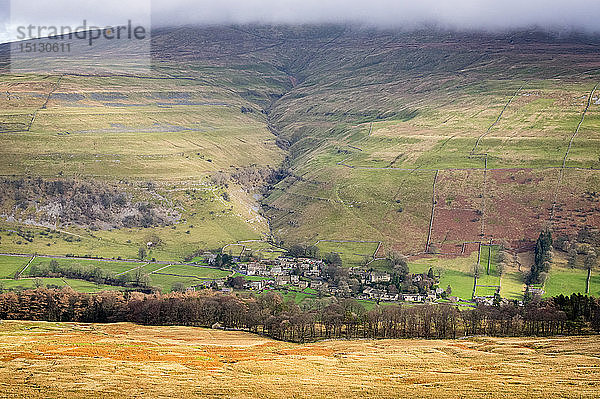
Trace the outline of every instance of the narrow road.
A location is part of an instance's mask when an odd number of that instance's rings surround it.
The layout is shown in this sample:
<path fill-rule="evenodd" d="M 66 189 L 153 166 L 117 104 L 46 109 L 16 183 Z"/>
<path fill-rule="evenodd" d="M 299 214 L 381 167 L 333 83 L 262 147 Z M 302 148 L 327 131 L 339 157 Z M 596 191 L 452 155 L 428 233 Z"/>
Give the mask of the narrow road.
<path fill-rule="evenodd" d="M 26 265 L 17 273 L 16 277 L 17 279 L 21 277 L 21 276 L 24 272 L 29 266 L 36 257 L 36 255 L 33 255 Z"/>
<path fill-rule="evenodd" d="M 171 266 L 173 265 L 169 264 L 165 266 L 153 271 L 150 273 L 148 274 L 154 274 Z"/>
<path fill-rule="evenodd" d="M 123 275 L 130 272 L 135 270 L 140 269 L 148 265 L 150 263 L 148 262 L 146 263 L 141 265 L 130 269 L 120 273 L 118 273 L 114 276 L 118 276 Z"/>

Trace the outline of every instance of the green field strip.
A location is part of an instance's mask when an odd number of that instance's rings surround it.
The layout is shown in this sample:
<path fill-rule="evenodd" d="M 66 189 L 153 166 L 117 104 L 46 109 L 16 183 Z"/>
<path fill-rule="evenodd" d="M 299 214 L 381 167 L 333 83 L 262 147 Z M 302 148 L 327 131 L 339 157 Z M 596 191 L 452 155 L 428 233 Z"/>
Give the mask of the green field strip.
<path fill-rule="evenodd" d="M 30 270 L 34 266 L 46 267 L 47 268 L 52 260 L 55 260 L 61 267 L 80 267 L 93 268 L 98 267 L 106 271 L 114 273 L 121 273 L 127 271 L 133 267 L 143 265 L 143 262 L 138 263 L 132 262 L 115 261 L 91 259 L 50 258 L 50 257 L 37 256 L 31 263 L 27 270 Z M 28 275 L 26 270 L 24 274 Z"/>
<path fill-rule="evenodd" d="M 321 257 L 327 253 L 338 253 L 342 260 L 342 264 L 346 267 L 357 266 L 362 265 L 365 261 L 365 259 L 372 259 L 379 247 L 379 242 L 350 242 L 330 240 L 321 240 L 315 244 L 319 249 Z"/>
<path fill-rule="evenodd" d="M 0 255 L 0 278 L 12 278 L 19 272 L 27 265 L 31 258 L 32 257 L 8 256 L 4 255 Z"/>
<path fill-rule="evenodd" d="M 562 294 L 567 295 L 578 293 L 585 294 L 586 281 L 587 277 L 587 270 L 581 269 L 571 269 L 554 266 L 550 270 L 546 281 L 543 288 L 545 292 L 544 297 L 550 297 Z M 598 284 L 598 278 L 593 276 L 590 286 L 590 292 L 596 292 L 597 295 L 600 291 Z"/>

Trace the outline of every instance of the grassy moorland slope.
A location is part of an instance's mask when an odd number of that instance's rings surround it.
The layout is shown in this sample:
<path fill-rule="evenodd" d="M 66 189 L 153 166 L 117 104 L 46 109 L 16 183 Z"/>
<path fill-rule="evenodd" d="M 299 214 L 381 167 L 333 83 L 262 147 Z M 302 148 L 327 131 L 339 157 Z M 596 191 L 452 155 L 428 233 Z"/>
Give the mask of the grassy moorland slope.
<path fill-rule="evenodd" d="M 145 327 L 124 323 L 103 325 L 87 324 L 26 322 L 3 322 L 0 326 L 0 397 L 135 397 L 140 396 L 185 398 L 198 397 L 240 397 L 275 398 L 285 396 L 301 398 L 329 397 L 432 398 L 476 397 L 497 398 L 533 398 L 596 397 L 599 388 L 598 363 L 599 349 L 597 337 L 527 338 L 470 338 L 458 341 L 428 340 L 332 341 L 310 344 L 294 344 L 275 341 L 246 333 L 185 327 Z"/>
<path fill-rule="evenodd" d="M 268 170 L 278 168 L 284 157 L 267 125 L 266 117 L 254 103 L 244 99 L 243 93 L 250 90 L 266 98 L 284 84 L 259 76 L 261 72 L 239 69 L 237 74 L 226 68 L 216 68 L 170 63 L 148 75 L 127 75 L 69 74 L 58 71 L 55 76 L 20 75 L 5 73 L 0 75 L 0 86 L 7 94 L 0 99 L 0 119 L 2 127 L 0 173 L 10 179 L 32 176 L 52 181 L 63 179 L 83 180 L 93 185 L 110 184 L 136 202 L 141 201 L 173 210 L 181 217 L 174 224 L 146 226 L 107 230 L 74 223 L 65 217 L 52 218 L 39 212 L 43 203 L 18 203 L 17 199 L 7 198 L 2 204 L 4 220 L 0 234 L 2 250 L 8 252 L 62 254 L 69 253 L 135 257 L 139 247 L 156 237 L 161 241 L 151 255 L 160 259 L 179 259 L 201 248 L 217 248 L 232 241 L 260 238 L 268 229 L 250 189 L 232 181 L 226 186 L 212 178 L 217 174 L 228 175 L 249 167 Z M 187 76 L 173 77 L 170 68 L 180 68 Z M 18 233 L 24 230 L 30 233 L 31 240 L 24 240 Z"/>
<path fill-rule="evenodd" d="M 600 226 L 597 194 L 600 190 L 599 92 L 593 90 L 600 80 L 597 38 L 525 32 L 497 35 L 421 31 L 409 32 L 363 30 L 347 26 L 326 25 L 295 27 L 251 26 L 164 29 L 153 32 L 153 72 L 143 76 L 57 73 L 46 75 L 0 74 L 0 126 L 0 173 L 14 180 L 27 175 L 51 180 L 68 178 L 114 184 L 133 199 L 176 211 L 180 218 L 173 224 L 105 230 L 47 218 L 39 222 L 39 202 L 18 206 L 11 200 L 1 204 L 4 222 L 0 226 L 0 248 L 7 252 L 73 253 L 133 257 L 140 246 L 157 235 L 161 243 L 151 251 L 157 259 L 179 259 L 199 248 L 215 248 L 225 244 L 270 234 L 281 244 L 350 240 L 382 243 L 381 254 L 392 248 L 417 256 L 433 246 L 446 254 L 464 255 L 464 243 L 493 240 L 513 249 L 530 247 L 542 227 L 550 224 L 558 234 L 573 234 L 584 225 Z M 60 231 L 49 232 L 31 227 L 34 222 Z M 349 251 L 350 257 L 365 252 L 358 248 Z M 26 231 L 33 240 L 21 239 Z"/>
<path fill-rule="evenodd" d="M 290 143 L 290 152 L 294 155 L 296 176 L 283 180 L 267 200 L 276 230 L 284 240 L 345 239 L 379 240 L 406 253 L 417 253 L 426 249 L 432 197 L 437 206 L 429 241 L 451 254 L 466 241 L 505 240 L 512 248 L 526 246 L 550 220 L 550 210 L 555 199 L 559 209 L 552 223 L 563 233 L 586 224 L 598 225 L 594 215 L 595 202 L 579 204 L 583 218 L 576 220 L 565 192 L 575 185 L 585 185 L 576 196 L 583 197 L 585 191 L 598 191 L 598 137 L 592 133 L 575 137 L 565 163 L 569 177 L 557 182 L 569 143 L 590 99 L 592 104 L 581 131 L 597 132 L 599 127 L 593 113 L 598 109 L 598 94 L 590 95 L 600 76 L 596 67 L 597 57 L 586 43 L 553 42 L 545 37 L 478 37 L 426 34 L 370 35 L 344 31 L 331 34 L 332 41 L 320 49 L 307 68 L 311 71 L 296 88 L 276 102 L 270 118 Z M 440 184 L 433 198 L 433 183 Z"/>

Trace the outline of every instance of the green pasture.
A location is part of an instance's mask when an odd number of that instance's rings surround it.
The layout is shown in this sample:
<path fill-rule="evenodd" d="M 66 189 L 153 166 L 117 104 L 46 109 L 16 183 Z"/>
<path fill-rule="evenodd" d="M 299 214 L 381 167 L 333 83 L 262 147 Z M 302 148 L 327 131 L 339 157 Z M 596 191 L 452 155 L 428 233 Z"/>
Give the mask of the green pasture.
<path fill-rule="evenodd" d="M 0 255 L 0 278 L 13 278 L 29 261 L 32 257 L 26 257 L 10 256 Z"/>
<path fill-rule="evenodd" d="M 471 300 L 473 290 L 474 280 L 472 268 L 477 262 L 477 252 L 468 257 L 447 258 L 435 257 L 423 258 L 408 262 L 411 273 L 426 273 L 431 267 L 435 274 L 440 276 L 440 281 L 439 286 L 444 289 L 450 284 L 452 291 L 451 295 L 463 299 Z"/>
<path fill-rule="evenodd" d="M 319 249 L 320 256 L 323 256 L 328 253 L 338 253 L 341 257 L 343 266 L 347 267 L 351 267 L 364 265 L 365 259 L 372 259 L 374 254 L 378 247 L 378 243 L 348 242 L 320 241 L 316 245 Z"/>

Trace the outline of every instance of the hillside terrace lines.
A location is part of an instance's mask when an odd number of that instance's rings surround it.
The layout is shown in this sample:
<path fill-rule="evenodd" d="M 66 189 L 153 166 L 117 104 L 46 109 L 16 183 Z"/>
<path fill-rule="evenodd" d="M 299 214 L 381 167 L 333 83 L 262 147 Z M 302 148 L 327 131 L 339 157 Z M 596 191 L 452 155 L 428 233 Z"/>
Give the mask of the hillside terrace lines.
<path fill-rule="evenodd" d="M 473 141 L 476 137 L 477 134 L 483 130 L 488 126 L 482 126 L 484 127 L 480 126 L 475 130 L 476 132 L 468 139 L 469 143 L 468 141 L 464 146 L 465 148 L 460 152 L 463 153 L 463 154 L 467 152 L 470 148 L 473 143 Z M 374 129 L 373 126 L 374 124 L 377 128 L 378 126 L 377 122 L 373 123 L 372 122 L 369 124 L 365 123 L 362 127 L 360 134 L 360 135 L 364 137 L 365 133 L 372 134 Z M 422 219 L 419 223 L 420 228 L 424 228 L 427 222 L 426 220 L 428 215 L 427 216 L 428 210 L 429 210 L 427 205 L 428 195 L 423 197 L 425 203 L 425 207 L 423 207 L 425 211 L 426 212 L 422 212 L 424 217 Z M 346 41 L 344 36 L 343 40 L 339 40 L 332 45 L 331 44 L 318 52 L 324 55 L 330 51 L 331 50 L 333 50 L 334 45 L 337 46 L 342 44 L 344 43 L 341 43 Z M 503 104 L 506 100 L 506 96 L 503 100 L 501 96 L 498 102 L 496 99 L 494 102 L 494 106 L 495 112 L 499 112 Z M 301 190 L 308 194 L 315 194 L 320 195 L 323 197 L 330 197 L 329 192 L 324 195 L 319 192 L 318 193 L 312 190 L 312 189 L 310 190 Z M 504 92 L 504 96 L 510 95 L 510 92 L 516 89 L 516 84 L 515 86 L 514 83 L 508 89 L 508 90 Z M 492 208 L 492 199 L 491 195 L 488 199 L 488 213 Z M 329 36 L 325 38 L 324 37 L 322 41 L 317 44 L 317 46 L 322 43 L 324 43 L 328 40 L 332 38 L 334 35 L 327 35 Z M 419 244 L 419 248 L 422 248 L 422 240 L 424 237 L 425 239 L 424 234 L 419 236 L 419 240 L 421 244 Z M 490 190 L 494 189 L 490 179 L 490 185 L 488 185 L 488 189 Z M 488 214 L 487 225 L 488 223 L 488 231 L 490 228 L 490 219 Z M 491 115 L 493 116 L 489 120 L 484 123 L 488 124 L 492 122 L 492 118 L 497 115 Z M 367 145 L 364 145 L 365 151 L 365 152 L 369 153 L 369 149 Z M 261 47 L 261 44 L 265 44 L 264 42 L 252 47 L 254 48 Z M 364 85 L 371 84 L 370 80 L 369 82 L 359 82 Z M 304 204 L 310 202 L 308 201 L 302 201 L 301 205 L 298 206 L 303 206 Z M 386 170 L 395 170 L 398 168 L 386 168 Z M 482 144 L 487 144 L 487 139 L 482 141 Z M 265 43 L 268 45 L 269 44 L 276 43 L 276 41 L 272 41 L 274 42 L 270 42 Z M 318 67 L 316 62 L 311 65 L 312 66 Z M 319 75 L 319 71 L 314 71 L 315 75 Z M 351 151 L 354 155 L 358 155 L 355 151 Z M 331 83 L 325 80 L 324 84 Z M 474 163 L 475 161 L 478 165 L 479 161 L 480 160 L 475 160 Z M 498 93 L 497 93 L 493 96 L 497 98 Z M 361 144 L 360 144 L 355 148 L 360 148 Z M 493 158 L 490 158 L 490 162 L 493 162 Z M 286 62 L 282 62 L 283 65 L 286 65 Z M 436 214 L 436 218 L 440 215 L 438 214 L 440 213 Z M 491 179 L 492 175 L 487 176 Z M 506 87 L 503 82 L 502 84 L 504 86 L 502 87 Z M 358 149 L 360 150 L 356 150 L 356 151 L 360 151 L 363 149 Z M 352 160 L 348 163 L 352 164 Z M 435 170 L 437 171 L 440 169 L 436 168 Z M 181 84 L 185 83 L 182 80 Z M 41 117 L 45 114 L 41 114 L 40 117 Z M 180 72 L 185 72 L 182 70 L 180 70 Z M 469 162 L 469 164 L 472 164 L 473 162 Z M 397 166 L 403 166 L 402 164 L 401 164 Z M 506 109 L 507 105 L 504 104 Z M 368 102 L 368 96 L 366 96 Z M 510 111 L 506 113 L 508 114 L 511 111 L 509 110 Z M 356 142 L 355 142 L 351 144 L 356 144 Z M 451 143 L 452 146 L 455 143 Z M 342 157 L 340 157 L 336 159 L 340 159 Z M 428 185 L 431 183 L 425 183 Z M 375 100 L 373 103 L 376 104 Z M 397 165 L 390 165 L 392 166 L 396 166 Z M 370 140 L 367 142 L 370 143 Z M 429 177 L 426 179 L 429 180 Z M 397 222 L 397 219 L 394 220 Z M 494 86 L 492 87 L 496 87 L 498 86 Z M 507 117 L 509 116 L 505 116 L 505 118 Z M 393 156 L 393 152 L 391 155 Z M 361 156 L 364 154 L 360 154 Z M 434 238 L 435 240 L 435 236 L 434 234 Z M 38 122 L 36 123 L 39 123 L 39 119 Z M 477 227 L 479 226 L 474 225 Z M 485 77 L 482 78 L 485 79 Z M 144 82 L 141 83 L 144 84 Z M 342 106 L 339 107 L 342 108 Z M 376 127 L 375 130 L 377 130 Z M 431 159 L 430 156 L 429 159 Z M 299 221 L 302 222 L 302 220 Z M 313 50 L 314 52 L 314 47 Z M 382 164 L 385 165 L 387 164 Z M 341 175 L 344 176 L 346 175 Z M 294 205 L 293 203 L 292 206 Z M 439 204 L 438 207 L 439 209 Z"/>
<path fill-rule="evenodd" d="M 338 203 L 344 205 L 346 204 L 341 200 L 337 200 L 329 198 L 314 196 L 308 194 L 293 192 L 281 189 L 278 189 L 282 191 L 287 195 L 293 195 L 310 199 L 327 202 L 332 203 Z"/>
<path fill-rule="evenodd" d="M 16 83 L 10 83 L 6 86 L 6 90 L 5 93 L 8 101 L 9 100 L 10 102 L 11 98 L 11 94 L 9 90 L 12 87 L 16 85 Z"/>
<path fill-rule="evenodd" d="M 585 171 L 598 170 L 598 168 L 586 168 L 574 166 L 572 167 L 566 165 L 567 152 L 562 166 L 546 166 L 521 168 L 517 167 L 508 167 L 488 168 L 489 155 L 485 153 L 480 154 L 472 153 L 472 157 L 481 156 L 484 164 L 483 167 L 449 168 L 407 168 L 385 167 L 360 167 L 351 165 L 346 162 L 352 157 L 348 157 L 336 164 L 338 165 L 357 170 L 388 170 L 407 171 L 426 170 L 438 172 L 441 171 L 462 171 L 479 170 L 483 171 L 484 179 L 482 187 L 481 216 L 480 239 L 485 238 L 486 228 L 487 195 L 489 172 L 496 171 L 537 170 L 549 170 L 558 169 L 562 171 L 568 169 Z M 478 139 L 472 151 L 477 150 L 482 140 L 501 120 L 506 111 L 523 87 L 522 85 L 506 103 L 496 119 Z M 430 237 L 428 237 L 425 253 L 429 251 Z M 572 138 L 569 147 L 569 149 L 576 135 L 576 132 Z M 432 209 L 432 217 L 435 218 L 435 210 Z M 583 121 L 583 117 L 579 125 L 577 132 Z M 356 149 L 363 151 L 363 149 L 357 147 Z M 354 147 L 349 145 L 350 149 Z M 590 99 L 594 93 L 592 92 Z"/>
<path fill-rule="evenodd" d="M 104 78 L 122 77 L 125 78 L 139 79 L 158 80 L 184 80 L 201 81 L 205 81 L 202 79 L 193 77 L 177 76 L 146 76 L 127 74 L 91 74 L 69 73 L 65 73 L 61 76 L 83 77 Z"/>
<path fill-rule="evenodd" d="M 430 170 L 434 171 L 441 170 L 463 170 L 482 169 L 480 168 L 439 168 L 431 169 L 419 167 L 415 168 L 397 168 L 392 166 L 395 161 L 392 161 L 388 167 L 360 167 L 351 165 L 346 162 L 352 157 L 348 157 L 336 163 L 338 166 L 342 166 L 358 170 L 389 170 L 412 171 L 417 169 L 424 170 Z M 478 147 L 482 139 L 490 133 L 490 132 L 500 121 L 505 112 L 521 90 L 523 89 L 524 85 L 522 85 L 511 97 L 507 102 L 494 122 L 489 126 L 487 130 L 478 137 L 474 146 L 470 153 L 470 156 L 486 156 L 487 154 L 482 153 L 480 154 L 476 153 Z M 348 144 L 347 146 L 352 149 L 364 152 L 363 148 L 357 146 L 358 143 L 365 140 L 373 134 L 373 122 L 370 122 L 368 134 L 353 145 Z M 454 134 L 454 135 L 445 140 L 442 144 L 443 147 L 458 134 Z"/>
<path fill-rule="evenodd" d="M 63 78 L 67 76 L 72 77 L 101 78 L 126 78 L 152 80 L 184 80 L 197 82 L 209 85 L 209 82 L 202 78 L 183 76 L 147 76 L 128 74 L 121 74 L 117 73 L 113 74 L 94 74 L 72 73 L 63 73 L 57 77 L 58 79 L 54 86 L 48 93 L 42 106 L 34 111 L 30 120 L 25 129 L 21 130 L 0 131 L 0 133 L 23 133 L 30 132 L 39 111 L 46 109 L 49 102 L 54 92 L 58 89 Z M 235 94 L 235 91 L 229 88 L 219 85 L 219 87 Z"/>
<path fill-rule="evenodd" d="M 294 196 L 316 200 L 324 202 L 333 203 L 342 205 L 346 207 L 351 207 L 355 205 L 372 204 L 390 204 L 394 202 L 389 200 L 369 201 L 344 201 L 336 193 L 336 198 L 330 198 L 315 196 L 309 194 L 294 192 L 278 188 L 276 189 L 283 192 L 287 195 Z M 276 207 L 269 205 L 269 207 L 279 211 L 285 212 L 289 212 L 291 210 Z M 409 171 L 417 171 L 418 169 L 413 170 L 406 170 Z"/>
<path fill-rule="evenodd" d="M 600 83 L 595 85 L 591 92 L 590 92 L 586 106 L 582 113 L 581 118 L 577 126 L 570 139 L 567 149 L 563 158 L 562 166 L 560 168 L 551 211 L 550 220 L 551 224 L 555 219 L 555 211 L 559 193 L 560 187 L 561 187 L 567 160 L 572 146 L 573 141 L 578 134 L 581 127 L 585 119 L 588 110 L 591 105 L 593 96 L 598 87 Z"/>

